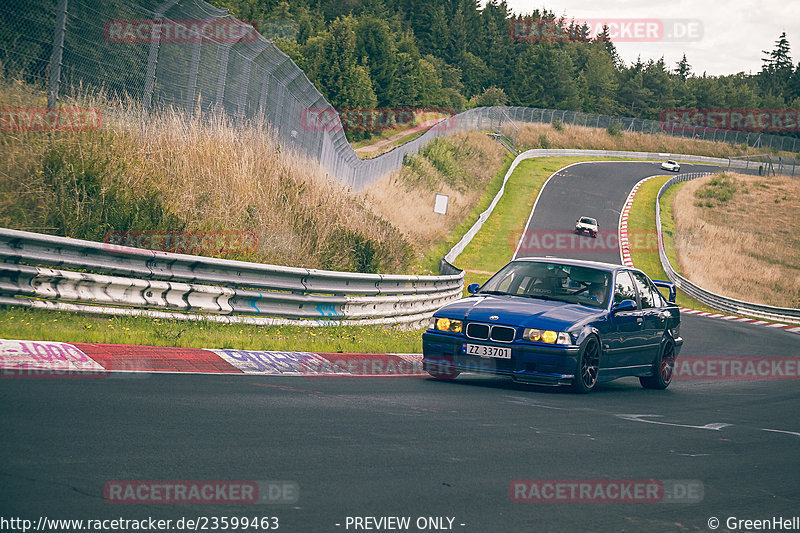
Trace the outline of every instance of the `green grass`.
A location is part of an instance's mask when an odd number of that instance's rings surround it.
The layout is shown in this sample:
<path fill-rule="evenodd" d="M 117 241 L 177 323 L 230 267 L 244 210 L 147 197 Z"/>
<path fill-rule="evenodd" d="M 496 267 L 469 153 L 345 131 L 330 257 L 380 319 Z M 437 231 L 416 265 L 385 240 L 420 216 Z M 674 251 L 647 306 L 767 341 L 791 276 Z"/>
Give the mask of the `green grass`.
<path fill-rule="evenodd" d="M 421 353 L 421 334 L 419 330 L 392 329 L 375 326 L 310 327 L 286 326 L 259 326 L 176 320 L 163 320 L 140 317 L 110 317 L 4 306 L 0 308 L 0 338 L 19 340 L 47 340 L 51 341 L 126 344 L 221 349 L 231 349 L 349 353 Z"/>
<path fill-rule="evenodd" d="M 714 207 L 713 199 L 720 203 L 724 203 L 732 199 L 738 188 L 734 180 L 724 172 L 722 174 L 715 176 L 695 192 L 695 197 L 705 200 L 705 202 L 697 202 L 707 207 Z"/>
<path fill-rule="evenodd" d="M 645 272 L 651 279 L 668 280 L 659 258 L 656 235 L 655 203 L 659 189 L 672 176 L 665 176 L 651 179 L 644 183 L 636 193 L 628 218 L 628 230 L 630 241 L 631 257 L 635 266 Z M 664 239 L 665 251 L 672 265 L 677 265 L 673 239 L 674 231 L 674 224 L 672 216 L 672 201 L 680 186 L 687 182 L 682 182 L 671 187 L 661 199 L 662 221 L 662 228 Z M 710 312 L 716 311 L 678 290 L 676 302 L 679 306 Z"/>

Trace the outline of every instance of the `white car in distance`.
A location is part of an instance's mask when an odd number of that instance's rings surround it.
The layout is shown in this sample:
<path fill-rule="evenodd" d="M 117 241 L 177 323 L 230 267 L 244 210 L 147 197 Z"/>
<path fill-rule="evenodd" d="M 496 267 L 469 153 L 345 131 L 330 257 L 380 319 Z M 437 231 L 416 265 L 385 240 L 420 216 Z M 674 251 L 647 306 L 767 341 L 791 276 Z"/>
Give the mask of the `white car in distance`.
<path fill-rule="evenodd" d="M 579 218 L 576 222 L 574 233 L 579 234 L 588 233 L 592 238 L 596 238 L 598 231 L 598 224 L 596 219 L 584 216 Z"/>
<path fill-rule="evenodd" d="M 680 164 L 673 160 L 669 160 L 662 163 L 660 168 L 663 170 L 678 172 L 680 171 Z"/>

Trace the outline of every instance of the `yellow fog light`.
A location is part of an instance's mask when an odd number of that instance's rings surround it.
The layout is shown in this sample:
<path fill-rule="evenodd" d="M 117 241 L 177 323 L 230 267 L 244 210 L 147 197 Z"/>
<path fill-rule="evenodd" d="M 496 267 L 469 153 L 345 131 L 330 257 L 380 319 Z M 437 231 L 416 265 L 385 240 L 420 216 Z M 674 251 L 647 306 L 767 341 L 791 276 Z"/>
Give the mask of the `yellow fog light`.
<path fill-rule="evenodd" d="M 542 341 L 546 343 L 553 344 L 557 341 L 558 336 L 557 332 L 548 330 L 543 332 L 541 337 Z"/>
<path fill-rule="evenodd" d="M 560 344 L 567 345 L 571 344 L 571 339 L 568 333 L 564 332 L 557 332 L 549 330 L 542 330 L 530 328 L 526 328 L 523 333 L 523 338 L 535 342 L 541 342 L 551 344 Z"/>
<path fill-rule="evenodd" d="M 462 321 L 454 320 L 446 318 L 436 318 L 435 321 L 435 329 L 443 331 L 447 331 L 459 333 L 462 331 Z"/>

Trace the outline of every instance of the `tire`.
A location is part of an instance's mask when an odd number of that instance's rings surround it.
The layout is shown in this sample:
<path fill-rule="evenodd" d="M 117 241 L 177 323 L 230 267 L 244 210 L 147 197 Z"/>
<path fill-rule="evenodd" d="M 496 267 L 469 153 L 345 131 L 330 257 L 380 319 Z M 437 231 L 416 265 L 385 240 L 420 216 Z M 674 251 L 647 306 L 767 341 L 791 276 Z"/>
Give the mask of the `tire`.
<path fill-rule="evenodd" d="M 460 373 L 460 371 L 451 368 L 443 368 L 440 366 L 434 369 L 429 367 L 426 371 L 429 375 L 435 379 L 443 381 L 451 381 L 455 379 Z"/>
<path fill-rule="evenodd" d="M 571 387 L 574 392 L 583 394 L 591 392 L 596 386 L 598 377 L 600 357 L 600 345 L 596 336 L 592 335 L 587 338 L 581 345 L 574 378 Z"/>
<path fill-rule="evenodd" d="M 596 238 L 597 234 L 596 232 L 591 232 L 590 235 L 592 238 Z"/>
<path fill-rule="evenodd" d="M 674 373 L 675 357 L 675 348 L 673 342 L 666 342 L 662 347 L 657 361 L 654 365 L 653 372 L 653 376 L 639 377 L 641 386 L 646 389 L 663 390 L 667 388 L 670 384 Z"/>

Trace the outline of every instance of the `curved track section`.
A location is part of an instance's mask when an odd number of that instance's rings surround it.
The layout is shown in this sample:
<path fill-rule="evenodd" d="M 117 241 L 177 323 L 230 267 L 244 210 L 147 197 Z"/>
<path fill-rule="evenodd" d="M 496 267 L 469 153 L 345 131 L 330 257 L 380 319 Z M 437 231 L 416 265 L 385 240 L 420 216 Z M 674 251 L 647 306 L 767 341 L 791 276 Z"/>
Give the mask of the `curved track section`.
<path fill-rule="evenodd" d="M 218 516 L 278 516 L 282 532 L 369 531 L 352 526 L 356 517 L 382 531 L 707 531 L 709 518 L 759 519 L 796 516 L 800 498 L 796 458 L 800 435 L 798 368 L 800 344 L 795 333 L 701 317 L 683 316 L 684 358 L 706 366 L 716 358 L 743 356 L 755 361 L 783 362 L 784 376 L 761 377 L 731 380 L 709 374 L 675 382 L 666 392 L 642 390 L 635 379 L 605 384 L 590 396 L 512 384 L 508 380 L 466 375 L 449 384 L 423 378 L 369 379 L 211 375 L 112 374 L 105 379 L 0 379 L 0 455 L 0 516 L 28 518 L 141 518 L 176 519 Z M 530 224 L 533 229 L 556 229 L 573 224 L 578 212 L 602 205 L 597 215 L 603 228 L 614 229 L 629 189 L 642 178 L 659 172 L 657 165 L 644 163 L 604 163 L 573 166 L 554 176 L 544 190 Z M 106 483 L 122 480 L 286 480 L 299 486 L 298 500 L 286 505 L 112 504 L 103 499 Z M 661 495 L 660 502 L 590 503 L 550 499 L 550 503 L 517 503 L 510 489 L 516 480 L 557 481 L 647 480 L 694 490 L 690 500 Z M 380 528 L 365 518 L 409 517 L 410 528 Z M 589 258 L 619 262 L 619 253 Z"/>

